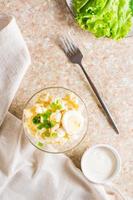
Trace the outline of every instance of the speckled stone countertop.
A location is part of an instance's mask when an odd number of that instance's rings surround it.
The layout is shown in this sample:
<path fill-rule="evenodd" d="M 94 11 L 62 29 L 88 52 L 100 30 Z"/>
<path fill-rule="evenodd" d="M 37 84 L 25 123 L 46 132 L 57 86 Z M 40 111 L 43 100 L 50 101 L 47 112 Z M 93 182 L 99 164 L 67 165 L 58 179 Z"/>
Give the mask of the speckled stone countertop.
<path fill-rule="evenodd" d="M 108 143 L 115 147 L 120 153 L 122 160 L 122 170 L 120 176 L 115 179 L 114 183 L 126 196 L 133 197 L 133 37 L 127 38 L 119 42 L 112 41 L 108 39 L 95 39 L 91 34 L 84 32 L 76 25 L 65 4 L 65 0 L 11 0 L 0 0 L 0 12 L 14 15 L 26 41 L 32 58 L 32 63 L 27 72 L 13 101 L 10 111 L 18 117 L 21 118 L 24 105 L 27 100 L 37 91 L 45 87 L 52 86 L 63 86 L 72 89 L 80 95 L 86 103 L 89 113 L 88 118 L 89 122 L 88 133 L 83 142 L 78 147 L 68 154 L 79 168 L 80 166 L 80 158 L 86 148 L 94 144 L 101 143 Z M 120 136 L 116 135 L 108 123 L 103 114 L 98 107 L 86 80 L 79 67 L 71 64 L 66 57 L 58 45 L 59 37 L 65 33 L 63 32 L 70 32 L 74 37 L 81 49 L 84 55 L 84 64 L 88 73 L 92 78 L 111 111 L 120 130 Z"/>

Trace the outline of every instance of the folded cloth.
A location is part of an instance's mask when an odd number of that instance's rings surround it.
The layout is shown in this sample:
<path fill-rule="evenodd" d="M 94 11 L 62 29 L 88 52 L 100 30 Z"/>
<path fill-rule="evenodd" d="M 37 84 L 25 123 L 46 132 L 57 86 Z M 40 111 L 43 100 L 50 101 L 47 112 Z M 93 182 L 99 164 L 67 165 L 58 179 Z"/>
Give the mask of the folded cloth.
<path fill-rule="evenodd" d="M 80 170 L 75 167 L 69 158 L 64 155 L 57 155 L 47 154 L 36 149 L 25 139 L 22 129 L 21 121 L 17 119 L 13 116 L 11 114 L 7 114 L 5 119 L 1 127 L 0 134 L 0 156 L 1 160 L 0 165 L 0 200 L 17 200 L 15 199 L 23 200 L 85 200 L 103 200 L 102 196 L 98 190 L 91 184 L 89 184 L 80 171 Z"/>
<path fill-rule="evenodd" d="M 27 68 L 30 63 L 30 58 L 28 50 L 18 27 L 16 23 L 14 18 L 11 16 L 4 15 L 0 15 L 0 101 L 1 105 L 0 112 L 0 126 L 2 122 L 9 107 L 16 92 L 18 88 L 22 78 Z"/>
<path fill-rule="evenodd" d="M 0 16 L 0 87 L 0 100 L 1 104 L 0 113 L 0 123 L 2 123 L 0 130 L 0 200 L 17 200 L 15 199 L 24 200 L 107 200 L 108 197 L 103 187 L 88 182 L 79 169 L 77 169 L 69 158 L 62 154 L 56 155 L 48 154 L 40 151 L 31 145 L 24 137 L 22 126 L 22 122 L 14 116 L 7 112 L 13 98 L 21 80 L 30 62 L 30 57 L 25 43 L 18 28 L 14 18 L 10 16 Z"/>

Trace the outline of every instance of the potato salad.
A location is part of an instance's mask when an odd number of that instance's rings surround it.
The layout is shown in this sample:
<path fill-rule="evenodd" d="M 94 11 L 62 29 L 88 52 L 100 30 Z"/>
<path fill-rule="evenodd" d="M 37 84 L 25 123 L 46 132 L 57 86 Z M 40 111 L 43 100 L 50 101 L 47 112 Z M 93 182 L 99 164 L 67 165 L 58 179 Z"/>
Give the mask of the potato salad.
<path fill-rule="evenodd" d="M 60 97 L 55 97 L 47 93 L 37 97 L 33 105 L 29 107 L 24 110 L 24 116 L 25 120 L 24 123 L 24 127 L 27 130 L 28 134 L 36 139 L 36 146 L 42 149 L 44 145 L 52 144 L 63 145 L 67 143 L 69 143 L 69 141 L 74 140 L 78 137 L 83 128 L 84 124 L 84 119 L 79 107 L 79 103 L 77 98 L 73 95 L 68 95 L 70 94 Z"/>

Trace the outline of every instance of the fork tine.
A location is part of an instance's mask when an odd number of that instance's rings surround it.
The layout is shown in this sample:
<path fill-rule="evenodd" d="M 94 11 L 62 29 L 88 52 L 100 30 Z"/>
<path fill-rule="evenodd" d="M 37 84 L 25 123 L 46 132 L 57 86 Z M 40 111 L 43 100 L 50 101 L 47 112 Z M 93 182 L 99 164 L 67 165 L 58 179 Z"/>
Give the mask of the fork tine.
<path fill-rule="evenodd" d="M 66 41 L 64 41 L 64 38 L 61 38 L 61 47 L 63 51 L 66 55 L 68 57 L 70 57 L 72 54 L 67 45 Z"/>
<path fill-rule="evenodd" d="M 64 38 L 62 38 L 60 39 L 61 43 L 60 46 L 63 51 L 66 55 L 68 57 L 70 57 L 72 55 L 70 51 L 69 51 L 67 46 L 65 42 L 64 43 Z"/>
<path fill-rule="evenodd" d="M 70 43 L 71 49 L 72 49 L 74 53 L 78 50 L 78 48 L 75 42 L 71 36 L 70 35 L 69 33 L 67 38 L 68 40 L 69 45 Z"/>
<path fill-rule="evenodd" d="M 63 49 L 67 54 L 68 52 L 68 48 L 66 43 L 64 37 L 63 37 L 60 39 L 63 47 Z"/>
<path fill-rule="evenodd" d="M 71 47 L 69 39 L 66 37 L 65 36 L 64 41 L 67 47 L 67 49 L 69 53 L 73 54 L 73 51 Z"/>
<path fill-rule="evenodd" d="M 74 52 L 75 52 L 77 48 L 74 41 L 73 41 L 72 37 L 69 36 L 71 35 L 68 35 L 67 40 L 71 47 Z"/>
<path fill-rule="evenodd" d="M 64 47 L 64 49 L 66 52 L 65 53 L 70 55 L 70 56 L 76 53 L 77 49 L 77 47 L 75 46 L 73 41 L 69 35 L 68 34 L 66 35 L 62 38 L 61 37 L 61 41 Z"/>
<path fill-rule="evenodd" d="M 69 48 L 72 53 L 72 55 L 75 51 L 75 50 L 72 45 L 72 40 L 70 38 L 66 37 L 65 39 L 66 39 L 67 44 Z"/>

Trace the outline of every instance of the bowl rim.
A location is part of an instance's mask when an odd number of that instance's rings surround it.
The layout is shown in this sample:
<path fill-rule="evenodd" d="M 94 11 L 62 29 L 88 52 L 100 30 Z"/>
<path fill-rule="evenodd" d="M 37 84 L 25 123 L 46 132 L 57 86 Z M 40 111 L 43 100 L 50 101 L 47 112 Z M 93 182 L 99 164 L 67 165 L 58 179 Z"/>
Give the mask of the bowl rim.
<path fill-rule="evenodd" d="M 86 149 L 86 150 L 83 154 L 81 160 L 81 168 L 83 173 L 88 180 L 93 183 L 100 184 L 105 184 L 109 182 L 119 174 L 121 170 L 121 158 L 117 150 L 112 146 L 108 144 L 98 144 L 91 146 L 92 147 Z M 111 152 L 112 152 L 116 159 L 116 166 L 112 175 L 108 178 L 104 180 L 100 181 L 99 181 L 95 179 L 95 180 L 92 178 L 86 175 L 86 173 L 84 169 L 84 165 L 87 154 L 88 155 L 95 149 L 97 148 L 105 148 Z"/>
<path fill-rule="evenodd" d="M 59 89 L 66 90 L 74 94 L 80 99 L 83 104 L 86 111 L 86 115 L 88 116 L 88 112 L 87 107 L 84 101 L 80 96 L 79 94 L 78 94 L 74 91 L 68 88 L 60 86 L 49 86 L 51 87 L 46 87 L 34 93 L 27 101 L 24 106 L 23 111 L 22 119 L 23 133 L 25 136 L 34 147 L 42 151 L 43 152 L 51 154 L 60 154 L 65 153 L 72 150 L 78 146 L 83 140 L 87 134 L 88 128 L 88 119 L 87 117 L 86 128 L 82 137 L 78 143 L 77 143 L 72 147 L 63 151 L 56 152 L 52 151 L 45 150 L 40 148 L 33 143 L 28 135 L 27 133 L 26 135 L 26 131 L 24 127 L 24 111 L 27 106 L 32 99 L 34 97 L 41 92 L 46 91 L 44 90 L 55 89 Z"/>

